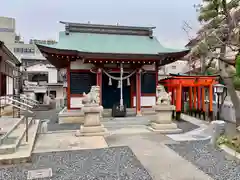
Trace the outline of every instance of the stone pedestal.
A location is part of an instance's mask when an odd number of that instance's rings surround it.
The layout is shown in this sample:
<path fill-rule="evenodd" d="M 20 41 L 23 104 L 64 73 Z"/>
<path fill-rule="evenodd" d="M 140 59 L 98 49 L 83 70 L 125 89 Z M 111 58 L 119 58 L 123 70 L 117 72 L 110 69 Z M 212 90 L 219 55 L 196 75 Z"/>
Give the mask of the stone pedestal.
<path fill-rule="evenodd" d="M 208 129 L 209 133 L 211 136 L 211 144 L 216 145 L 216 142 L 221 135 L 224 135 L 226 128 L 226 123 L 224 121 L 220 120 L 214 120 L 216 121 L 212 121 Z"/>
<path fill-rule="evenodd" d="M 102 111 L 103 113 L 103 107 L 98 105 L 99 104 L 90 104 L 88 105 L 84 105 L 84 107 L 82 109 L 84 113 L 84 123 L 85 124 L 81 125 L 80 130 L 76 135 L 77 136 L 102 136 L 106 135 L 107 131 L 101 123 L 100 121 L 101 117 L 100 118 Z"/>
<path fill-rule="evenodd" d="M 182 131 L 182 130 L 178 128 L 176 124 L 172 122 L 172 113 L 174 109 L 175 111 L 175 106 L 171 105 L 167 105 L 163 104 L 164 105 L 157 105 L 154 107 L 156 114 L 156 119 L 151 122 L 149 129 L 154 132 L 167 133 L 173 134 L 174 133 L 181 133 Z"/>

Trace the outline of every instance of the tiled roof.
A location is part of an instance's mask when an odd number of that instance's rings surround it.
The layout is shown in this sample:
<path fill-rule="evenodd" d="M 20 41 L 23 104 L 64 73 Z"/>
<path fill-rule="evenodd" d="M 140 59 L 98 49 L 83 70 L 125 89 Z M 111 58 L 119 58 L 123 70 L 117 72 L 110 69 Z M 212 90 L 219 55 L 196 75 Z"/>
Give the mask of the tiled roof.
<path fill-rule="evenodd" d="M 45 46 L 63 50 L 74 50 L 82 52 L 101 53 L 108 53 L 131 54 L 153 54 L 170 53 L 177 52 L 186 51 L 186 49 L 182 50 L 178 50 L 174 49 L 166 48 L 160 44 L 156 37 L 132 35 L 107 34 L 95 33 L 88 33 L 70 32 L 68 35 L 64 32 L 60 32 L 59 38 L 59 42 L 55 45 L 51 45 Z"/>

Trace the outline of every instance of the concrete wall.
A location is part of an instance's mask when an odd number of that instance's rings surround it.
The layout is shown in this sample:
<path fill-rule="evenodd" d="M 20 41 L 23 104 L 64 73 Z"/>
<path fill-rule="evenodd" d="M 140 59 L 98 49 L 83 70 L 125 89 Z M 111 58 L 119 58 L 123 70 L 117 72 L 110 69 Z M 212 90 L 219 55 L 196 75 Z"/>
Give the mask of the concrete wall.
<path fill-rule="evenodd" d="M 15 41 L 15 19 L 11 18 L 4 17 L 0 17 L 0 40 L 2 41 L 6 44 L 13 44 Z"/>
<path fill-rule="evenodd" d="M 56 99 L 63 99 L 64 97 L 64 88 L 61 86 L 48 86 L 48 91 L 56 91 Z"/>
<path fill-rule="evenodd" d="M 57 83 L 58 81 L 58 72 L 56 68 L 48 68 L 48 83 Z"/>
<path fill-rule="evenodd" d="M 44 56 L 42 55 L 38 49 L 35 44 L 28 44 L 18 43 L 15 43 L 11 44 L 6 44 L 6 45 L 14 54 L 17 58 L 21 60 L 22 59 L 30 59 L 34 61 L 34 59 L 42 60 L 46 60 Z"/>

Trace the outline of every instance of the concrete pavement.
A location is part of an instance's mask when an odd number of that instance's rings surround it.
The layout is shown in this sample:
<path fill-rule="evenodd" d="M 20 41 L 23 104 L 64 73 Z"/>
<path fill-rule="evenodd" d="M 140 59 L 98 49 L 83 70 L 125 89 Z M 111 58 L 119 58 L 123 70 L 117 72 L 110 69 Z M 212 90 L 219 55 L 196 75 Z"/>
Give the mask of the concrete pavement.
<path fill-rule="evenodd" d="M 164 143 L 175 143 L 175 142 L 163 135 L 151 133 L 152 134 L 143 134 L 127 136 L 120 135 L 116 135 L 113 137 L 107 137 L 106 140 L 109 146 L 120 146 L 125 145 L 130 147 L 146 169 L 147 169 L 154 180 L 160 180 L 158 179 L 167 180 L 214 180 L 192 164 L 178 155 L 174 151 L 167 147 Z"/>

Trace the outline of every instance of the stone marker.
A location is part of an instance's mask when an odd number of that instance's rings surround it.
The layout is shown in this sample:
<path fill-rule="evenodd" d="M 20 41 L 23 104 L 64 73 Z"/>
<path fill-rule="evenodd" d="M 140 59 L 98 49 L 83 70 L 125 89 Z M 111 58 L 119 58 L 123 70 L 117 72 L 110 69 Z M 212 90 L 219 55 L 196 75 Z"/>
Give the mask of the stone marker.
<path fill-rule="evenodd" d="M 28 171 L 27 178 L 27 180 L 41 179 L 44 178 L 51 178 L 52 176 L 52 169 L 50 168 L 46 169 L 40 169 Z"/>
<path fill-rule="evenodd" d="M 226 123 L 224 121 L 220 120 L 215 120 L 217 121 L 212 121 L 209 127 L 209 131 L 211 138 L 211 144 L 214 144 L 215 145 L 218 138 L 225 133 Z"/>
<path fill-rule="evenodd" d="M 40 133 L 47 133 L 48 131 L 48 124 L 50 120 L 46 119 L 44 121 L 43 119 L 41 126 Z"/>

